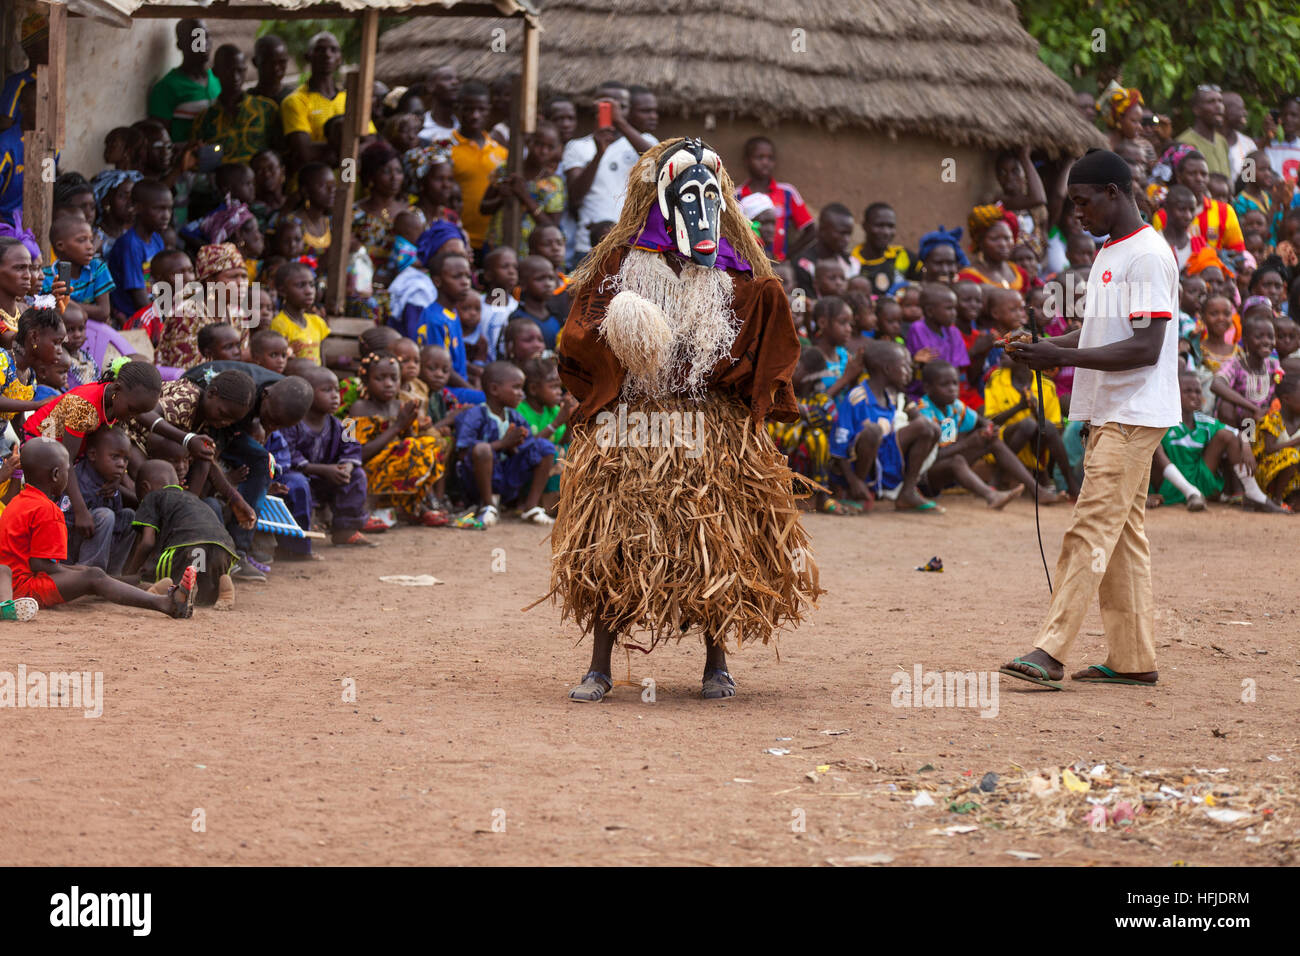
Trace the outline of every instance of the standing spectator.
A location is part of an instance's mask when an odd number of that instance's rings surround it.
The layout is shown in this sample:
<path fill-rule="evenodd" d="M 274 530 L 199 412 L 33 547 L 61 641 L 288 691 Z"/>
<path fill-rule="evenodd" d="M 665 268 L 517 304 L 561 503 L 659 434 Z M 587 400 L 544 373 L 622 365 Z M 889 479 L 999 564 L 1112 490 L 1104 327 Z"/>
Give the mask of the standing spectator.
<path fill-rule="evenodd" d="M 905 249 L 893 243 L 897 227 L 897 217 L 894 208 L 887 203 L 877 202 L 868 206 L 864 212 L 862 223 L 865 241 L 853 249 L 852 257 L 860 266 L 860 274 L 870 282 L 873 295 L 892 294 L 904 281 L 912 261 Z"/>
<path fill-rule="evenodd" d="M 284 86 L 284 78 L 287 73 L 290 62 L 289 52 L 285 43 L 281 38 L 273 34 L 265 34 L 255 41 L 253 55 L 253 63 L 258 75 L 257 83 L 247 92 L 251 94 L 269 99 L 278 105 L 291 90 Z"/>
<path fill-rule="evenodd" d="M 1225 110 L 1224 100 L 1220 88 L 1216 85 L 1199 85 L 1193 97 L 1192 104 L 1194 119 L 1193 125 L 1177 136 L 1176 141 L 1192 145 L 1204 158 L 1210 172 L 1231 176 L 1231 164 L 1229 158 L 1228 142 L 1223 134 Z"/>
<path fill-rule="evenodd" d="M 459 129 L 452 133 L 453 143 L 451 158 L 453 177 L 462 190 L 463 204 L 462 222 L 474 250 L 482 248 L 491 218 L 480 207 L 494 173 L 507 159 L 508 151 L 485 131 L 490 109 L 489 90 L 481 83 L 470 81 L 461 85 L 458 109 Z"/>
<path fill-rule="evenodd" d="M 1206 158 L 1195 150 L 1182 156 L 1175 165 L 1175 182 L 1187 187 L 1196 198 L 1197 215 L 1191 227 L 1191 234 L 1201 236 L 1211 248 L 1216 250 L 1225 249 L 1238 252 L 1244 251 L 1244 241 L 1236 213 L 1232 206 L 1211 197 L 1208 190 L 1210 172 Z M 1166 211 L 1162 208 L 1152 217 L 1152 224 L 1158 230 L 1163 230 L 1167 219 Z"/>
<path fill-rule="evenodd" d="M 330 119 L 345 113 L 346 93 L 336 84 L 335 75 L 341 63 L 341 49 L 337 38 L 330 32 L 320 32 L 311 39 L 308 49 L 308 59 L 311 70 L 308 82 L 286 96 L 281 103 L 281 119 L 291 168 L 295 170 L 312 160 L 329 162 L 334 158 L 326 139 L 325 126 Z M 367 131 L 372 134 L 376 131 L 370 122 Z"/>
<path fill-rule="evenodd" d="M 182 64 L 165 74 L 150 90 L 148 97 L 148 115 L 163 122 L 168 130 L 173 141 L 184 142 L 189 140 L 194 121 L 221 93 L 221 85 L 217 77 L 209 68 L 208 34 L 204 22 L 198 19 L 182 19 L 176 25 L 176 43 L 182 55 Z"/>
<path fill-rule="evenodd" d="M 560 228 L 561 213 L 567 205 L 564 178 L 556 171 L 561 149 L 559 134 L 553 124 L 543 121 L 527 138 L 527 153 L 522 174 L 501 175 L 505 170 L 504 166 L 497 170 L 497 180 L 489 187 L 480 208 L 493 215 L 488 234 L 489 245 L 494 247 L 504 243 L 504 204 L 512 195 L 519 201 L 521 210 L 519 254 L 526 255 L 528 247 L 528 240 L 535 228 L 550 225 Z"/>
<path fill-rule="evenodd" d="M 791 184 L 777 181 L 774 177 L 776 154 L 774 142 L 766 136 L 755 136 L 746 141 L 744 148 L 744 160 L 749 176 L 737 189 L 737 198 L 742 199 L 754 193 L 761 193 L 769 196 L 776 215 L 776 233 L 769 253 L 774 261 L 783 261 L 813 240 L 814 219 L 796 188 Z"/>
<path fill-rule="evenodd" d="M 222 86 L 217 99 L 198 116 L 193 128 L 193 139 L 221 147 L 221 163 L 250 163 L 254 155 L 263 150 L 279 146 L 281 135 L 278 103 L 266 97 L 244 92 L 243 86 L 247 71 L 246 56 L 235 45 L 227 44 L 216 49 L 213 60 L 213 71 Z"/>
<path fill-rule="evenodd" d="M 646 149 L 658 142 L 652 134 L 657 125 L 657 102 L 652 92 L 639 87 L 635 101 L 627 87 L 617 82 L 605 82 L 597 89 L 597 102 L 611 102 L 611 126 L 596 128 L 590 135 L 572 140 L 566 145 L 560 166 L 568 187 L 570 207 L 578 217 L 574 251 L 576 257 L 584 256 L 591 249 L 590 226 L 603 221 L 617 221 L 621 213 L 629 171 Z"/>
<path fill-rule="evenodd" d="M 454 132 L 460 127 L 456 112 L 460 89 L 460 82 L 454 66 L 443 66 L 434 70 L 429 79 L 429 110 L 424 114 L 423 125 L 419 134 L 420 142 L 426 145 L 452 142 Z"/>
<path fill-rule="evenodd" d="M 1222 95 L 1224 106 L 1224 135 L 1227 143 L 1230 167 L 1230 179 L 1234 180 L 1240 174 L 1246 157 L 1257 149 L 1255 141 L 1244 132 L 1247 126 L 1247 113 L 1243 98 L 1239 93 L 1225 91 Z"/>
<path fill-rule="evenodd" d="M 557 96 L 548 102 L 543 111 L 544 118 L 555 126 L 559 137 L 561 161 L 564 150 L 575 135 L 577 124 L 576 106 L 571 99 Z M 559 226 L 564 234 L 566 249 L 572 250 L 576 241 L 577 229 L 577 218 L 568 203 L 566 183 L 565 206 L 560 216 Z M 556 171 L 564 178 L 562 162 Z"/>

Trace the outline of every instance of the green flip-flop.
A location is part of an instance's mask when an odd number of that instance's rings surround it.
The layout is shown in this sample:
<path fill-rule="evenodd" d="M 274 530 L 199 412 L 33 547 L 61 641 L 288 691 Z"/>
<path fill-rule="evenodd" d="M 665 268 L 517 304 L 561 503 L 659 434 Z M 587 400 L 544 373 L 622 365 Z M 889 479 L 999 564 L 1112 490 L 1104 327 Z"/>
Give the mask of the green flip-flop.
<path fill-rule="evenodd" d="M 1046 670 L 1042 665 L 1016 657 L 1011 663 L 1025 665 L 1035 669 L 1043 676 L 1035 677 L 1005 666 L 999 669 L 998 673 L 1058 691 L 1064 690 L 1062 683 L 1050 679 Z"/>
<path fill-rule="evenodd" d="M 1071 677 L 1075 681 L 1089 683 L 1101 683 L 1144 686 L 1154 686 L 1158 681 L 1146 681 L 1124 676 L 1103 665 L 1089 665 L 1087 669 L 1099 671 L 1104 676 L 1098 677 Z"/>

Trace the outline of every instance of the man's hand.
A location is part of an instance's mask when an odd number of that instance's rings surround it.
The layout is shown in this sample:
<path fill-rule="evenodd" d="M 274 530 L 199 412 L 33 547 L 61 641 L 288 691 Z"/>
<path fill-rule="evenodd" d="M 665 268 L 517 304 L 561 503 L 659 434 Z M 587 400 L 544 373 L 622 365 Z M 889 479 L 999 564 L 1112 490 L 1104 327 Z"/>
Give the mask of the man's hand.
<path fill-rule="evenodd" d="M 257 514 L 241 495 L 236 494 L 230 503 L 236 520 L 240 527 L 250 529 L 255 526 L 257 519 Z"/>
<path fill-rule="evenodd" d="M 593 140 L 596 146 L 596 158 L 599 159 L 603 154 L 621 135 L 616 126 L 609 127 L 597 127 L 592 134 Z M 614 103 L 614 111 L 618 112 L 618 104 Z"/>
<path fill-rule="evenodd" d="M 1050 341 L 1041 341 L 1037 343 L 1026 343 L 1020 340 L 1008 341 L 1006 348 L 1009 355 L 1015 360 L 1023 363 L 1036 370 L 1042 370 L 1068 364 L 1068 357 L 1063 354 L 1064 350 Z"/>
<path fill-rule="evenodd" d="M 339 463 L 328 466 L 329 470 L 324 473 L 324 477 L 332 484 L 336 486 L 340 486 L 344 485 L 349 481 L 351 474 L 351 464 Z"/>

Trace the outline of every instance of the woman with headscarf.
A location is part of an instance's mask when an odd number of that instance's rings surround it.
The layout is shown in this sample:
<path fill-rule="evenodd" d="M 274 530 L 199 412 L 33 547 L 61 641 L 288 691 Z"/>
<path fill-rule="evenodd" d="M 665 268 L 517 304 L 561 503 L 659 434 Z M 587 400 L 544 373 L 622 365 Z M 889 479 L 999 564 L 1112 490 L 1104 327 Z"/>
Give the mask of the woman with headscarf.
<path fill-rule="evenodd" d="M 248 282 L 248 275 L 244 259 L 233 243 L 203 245 L 196 258 L 195 273 L 204 290 L 202 297 L 181 295 L 163 322 L 163 327 L 155 355 L 155 364 L 187 370 L 205 361 L 199 350 L 197 341 L 200 330 L 210 324 L 229 323 L 241 329 L 245 317 L 244 303 Z"/>
<path fill-rule="evenodd" d="M 959 244 L 964 231 L 959 227 L 946 231 L 941 223 L 936 230 L 923 234 L 918 245 L 917 259 L 910 278 L 925 281 L 936 281 L 950 284 L 956 282 L 960 269 L 966 268 L 971 263 Z"/>
<path fill-rule="evenodd" d="M 973 208 L 968 218 L 973 254 L 971 264 L 958 272 L 958 280 L 969 280 L 1023 293 L 1028 286 L 1029 278 L 1021 268 L 1009 260 L 1019 233 L 1019 225 L 1016 215 L 998 205 L 982 205 Z"/>
<path fill-rule="evenodd" d="M 1097 102 L 1097 109 L 1109 129 L 1110 147 L 1116 153 L 1121 142 L 1126 141 L 1132 142 L 1141 152 L 1143 161 L 1148 171 L 1156 163 L 1156 156 L 1154 148 L 1148 139 L 1142 136 L 1142 121 L 1144 114 L 1144 102 L 1140 90 L 1133 88 L 1125 88 L 1113 79 Z"/>
<path fill-rule="evenodd" d="M 776 208 L 768 193 L 749 193 L 739 200 L 741 211 L 750 222 L 752 227 L 769 259 L 774 261 L 774 246 L 777 224 Z"/>

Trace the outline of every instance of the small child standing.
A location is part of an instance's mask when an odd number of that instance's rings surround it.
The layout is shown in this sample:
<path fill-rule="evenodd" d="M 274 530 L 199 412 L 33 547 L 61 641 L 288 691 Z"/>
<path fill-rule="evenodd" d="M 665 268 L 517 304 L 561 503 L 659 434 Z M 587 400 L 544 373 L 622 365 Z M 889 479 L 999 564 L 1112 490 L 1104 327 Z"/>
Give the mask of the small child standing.
<path fill-rule="evenodd" d="M 560 319 L 550 314 L 548 304 L 558 282 L 554 267 L 550 261 L 541 256 L 526 256 L 519 262 L 520 292 L 520 304 L 510 319 L 527 318 L 535 322 L 541 330 L 546 350 L 554 350 L 557 336 L 562 326 Z"/>
<path fill-rule="evenodd" d="M 72 512 L 66 512 L 69 537 L 69 553 L 76 555 L 78 563 L 102 569 L 114 576 L 119 573 L 130 552 L 135 536 L 133 528 L 134 510 L 126 505 L 121 482 L 127 473 L 130 441 L 124 430 L 104 426 L 91 433 L 87 439 L 85 456 L 73 465 L 73 474 L 94 523 L 94 534 L 86 539 L 72 527 Z M 133 493 L 129 501 L 136 502 Z"/>
<path fill-rule="evenodd" d="M 21 461 L 26 485 L 0 516 L 0 561 L 10 568 L 15 596 L 34 598 L 42 608 L 62 604 L 92 593 L 113 603 L 157 611 L 178 619 L 191 617 L 195 592 L 196 570 L 188 566 L 177 585 L 160 589 L 162 593 L 145 591 L 109 576 L 103 569 L 63 563 L 67 561 L 67 524 L 56 500 L 62 497 L 69 480 L 69 454 L 63 444 L 53 438 L 33 437 L 22 446 Z"/>
<path fill-rule="evenodd" d="M 296 357 L 306 358 L 321 365 L 321 342 L 331 333 L 328 324 L 322 316 L 310 311 L 315 303 L 315 273 L 302 262 L 286 262 L 276 272 L 276 284 L 281 300 L 281 310 L 272 321 L 271 328 L 285 337 L 290 349 Z"/>
<path fill-rule="evenodd" d="M 435 483 L 434 507 L 439 510 L 451 511 L 446 491 L 447 476 L 451 469 L 455 440 L 455 420 L 462 411 L 470 406 L 461 403 L 453 392 L 446 387 L 451 370 L 451 361 L 447 350 L 438 346 L 425 346 L 421 351 L 420 380 L 428 390 L 428 399 L 425 406 L 428 418 L 431 423 L 430 430 L 437 440 L 439 461 L 444 470 Z"/>
<path fill-rule="evenodd" d="M 302 422 L 282 432 L 290 457 L 290 468 L 282 478 L 288 488 L 287 503 L 296 521 L 304 528 L 310 528 L 313 506 L 324 503 L 330 506 L 332 516 L 331 539 L 334 545 L 377 546 L 362 534 L 367 525 L 366 501 L 367 485 L 360 444 L 348 438 L 344 425 L 333 415 L 339 404 L 339 383 L 333 372 L 323 367 L 312 367 L 303 375 L 314 389 L 313 403 Z M 310 540 L 305 540 L 306 550 L 310 554 Z"/>
<path fill-rule="evenodd" d="M 87 317 L 82 308 L 74 302 L 69 302 L 65 308 L 63 318 L 66 335 L 62 346 L 69 357 L 70 365 L 68 372 L 68 387 L 72 388 L 98 381 L 100 371 L 94 359 L 84 348 L 87 337 L 86 327 Z"/>
<path fill-rule="evenodd" d="M 221 611 L 234 608 L 234 587 L 229 571 L 236 558 L 233 541 L 213 509 L 201 499 L 182 488 L 174 468 L 166 461 L 150 459 L 141 464 L 136 474 L 136 488 L 140 499 L 133 521 L 138 537 L 122 571 L 127 575 L 141 574 L 141 580 L 153 580 L 152 592 L 169 588 L 173 572 L 182 564 L 189 564 L 184 576 L 193 580 L 190 590 L 192 599 Z"/>
<path fill-rule="evenodd" d="M 478 506 L 474 517 L 486 527 L 496 524 L 500 518 L 494 495 L 505 505 L 518 501 L 523 521 L 550 526 L 554 521 L 541 505 L 541 498 L 555 458 L 555 448 L 551 441 L 531 435 L 525 419 L 516 409 L 524 400 L 524 373 L 509 362 L 498 361 L 486 366 L 483 377 L 486 402 L 468 409 L 459 415 L 456 422 L 456 444 L 458 477 L 463 488 L 473 496 Z"/>
<path fill-rule="evenodd" d="M 578 404 L 571 394 L 564 393 L 555 360 L 546 358 L 534 358 L 525 364 L 525 399 L 518 407 L 518 411 L 534 434 L 553 443 L 556 457 L 555 466 L 544 491 L 543 504 L 548 506 L 554 502 L 547 501 L 547 496 L 558 495 L 560 475 L 569 441 L 567 422 Z"/>

